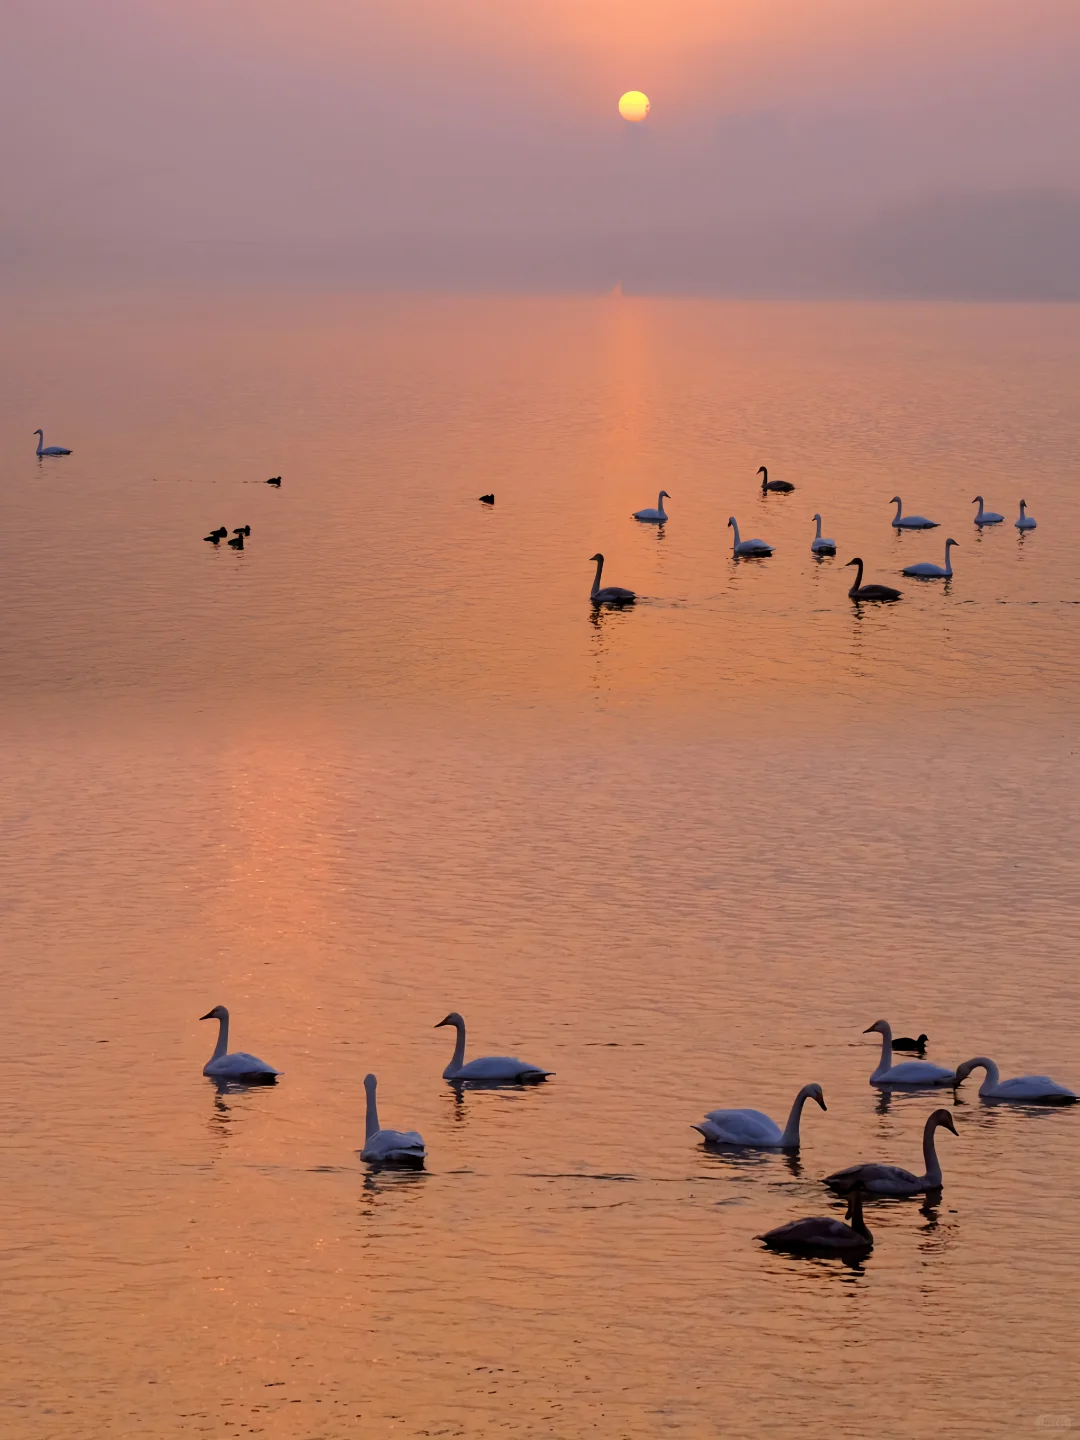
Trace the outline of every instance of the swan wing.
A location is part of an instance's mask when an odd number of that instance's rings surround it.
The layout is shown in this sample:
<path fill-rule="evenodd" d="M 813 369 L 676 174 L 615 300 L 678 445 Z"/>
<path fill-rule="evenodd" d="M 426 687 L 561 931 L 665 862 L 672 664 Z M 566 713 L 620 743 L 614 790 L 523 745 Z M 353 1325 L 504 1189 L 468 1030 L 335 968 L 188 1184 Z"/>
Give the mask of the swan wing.
<path fill-rule="evenodd" d="M 720 1143 L 751 1145 L 778 1145 L 783 1133 L 768 1115 L 752 1109 L 736 1110 L 714 1110 L 705 1117 L 715 1134 L 709 1137 Z"/>
<path fill-rule="evenodd" d="M 455 1080 L 490 1081 L 521 1081 L 547 1078 L 552 1073 L 513 1057 L 495 1056 L 478 1058 L 466 1064 L 448 1078 Z"/>
<path fill-rule="evenodd" d="M 809 1217 L 788 1223 L 756 1237 L 771 1245 L 792 1245 L 851 1241 L 854 1236 L 852 1229 L 842 1222 L 831 1217 Z"/>
<path fill-rule="evenodd" d="M 865 1189 L 878 1194 L 907 1193 L 913 1188 L 923 1188 L 919 1178 L 903 1168 L 879 1163 L 869 1163 L 849 1167 L 827 1176 L 824 1183 L 841 1194 L 857 1188 Z"/>
<path fill-rule="evenodd" d="M 422 1137 L 416 1132 L 399 1132 L 392 1130 L 380 1130 L 370 1137 L 361 1153 L 361 1160 L 378 1163 L 410 1163 L 422 1162 L 426 1156 L 426 1150 Z"/>
<path fill-rule="evenodd" d="M 1075 1093 L 1054 1081 L 1048 1076 L 1024 1076 L 1003 1080 L 993 1091 L 994 1097 L 1023 1099 L 1050 1098 L 1076 1098 Z"/>
<path fill-rule="evenodd" d="M 875 1073 L 872 1077 L 872 1083 L 924 1085 L 929 1086 L 950 1083 L 955 1079 L 955 1071 L 928 1062 L 910 1061 L 891 1067 L 887 1072 Z"/>
<path fill-rule="evenodd" d="M 203 1071 L 204 1075 L 216 1077 L 234 1078 L 246 1075 L 278 1075 L 282 1073 L 257 1057 L 245 1052 L 235 1052 L 208 1062 Z"/>

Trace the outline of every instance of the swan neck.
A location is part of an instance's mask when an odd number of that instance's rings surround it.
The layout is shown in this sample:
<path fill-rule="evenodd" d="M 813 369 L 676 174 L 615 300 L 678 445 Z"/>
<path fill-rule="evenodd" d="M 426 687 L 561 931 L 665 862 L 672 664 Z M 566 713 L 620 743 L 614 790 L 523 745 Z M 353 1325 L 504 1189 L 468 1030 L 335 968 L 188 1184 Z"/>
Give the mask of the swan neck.
<path fill-rule="evenodd" d="M 1000 1073 L 997 1064 L 987 1057 L 980 1056 L 975 1058 L 971 1063 L 972 1068 L 984 1067 L 985 1077 L 979 1088 L 979 1095 L 990 1095 L 997 1089 L 1000 1079 Z"/>
<path fill-rule="evenodd" d="M 40 455 L 43 453 L 43 448 L 44 444 L 43 433 L 39 431 L 38 434 L 38 439 L 37 454 Z"/>
<path fill-rule="evenodd" d="M 227 1053 L 229 1030 L 229 1017 L 218 1017 L 219 1031 L 217 1043 L 210 1061 L 218 1060 Z"/>
<path fill-rule="evenodd" d="M 661 516 L 665 516 L 666 513 L 664 509 L 663 500 L 663 491 L 658 495 L 657 504 L 657 511 Z"/>
<path fill-rule="evenodd" d="M 464 1022 L 459 1020 L 456 1025 L 456 1044 L 450 1067 L 453 1071 L 460 1070 L 464 1063 L 466 1040 L 466 1032 Z"/>
<path fill-rule="evenodd" d="M 816 533 L 815 538 L 820 540 L 821 536 L 822 523 L 820 515 L 816 517 Z"/>
<path fill-rule="evenodd" d="M 926 1179 L 929 1186 L 936 1187 L 940 1185 L 942 1177 L 941 1169 L 935 1146 L 935 1134 L 938 1123 L 932 1116 L 927 1122 L 924 1130 L 923 1145 L 924 1162 L 926 1169 Z"/>
<path fill-rule="evenodd" d="M 902 500 L 898 497 L 895 502 L 897 506 L 895 520 L 899 520 L 901 518 L 902 510 Z"/>
<path fill-rule="evenodd" d="M 741 542 L 739 528 L 737 522 L 732 518 L 732 526 L 734 534 L 733 546 L 736 552 Z"/>
<path fill-rule="evenodd" d="M 797 1148 L 800 1144 L 800 1125 L 802 1111 L 807 1098 L 807 1092 L 804 1088 L 797 1095 L 792 1106 L 781 1141 L 781 1145 L 786 1148 Z"/>
<path fill-rule="evenodd" d="M 863 574 L 863 564 L 860 559 L 857 566 L 857 571 L 855 580 L 849 592 L 850 595 L 854 595 L 862 588 Z"/>
<path fill-rule="evenodd" d="M 862 1199 L 858 1194 L 852 1200 L 851 1228 L 869 1243 L 873 1242 L 873 1237 L 866 1224 L 863 1214 Z"/>
<path fill-rule="evenodd" d="M 591 592 L 594 596 L 600 588 L 600 583 L 604 560 L 602 558 L 597 561 L 596 572 Z"/>
<path fill-rule="evenodd" d="M 887 1032 L 882 1035 L 882 1043 L 881 1054 L 877 1074 L 884 1074 L 892 1068 L 892 1040 L 891 1033 Z"/>
<path fill-rule="evenodd" d="M 367 1087 L 366 1102 L 365 1141 L 370 1141 L 373 1135 L 377 1133 L 380 1128 L 377 1108 L 376 1087 L 372 1085 Z"/>

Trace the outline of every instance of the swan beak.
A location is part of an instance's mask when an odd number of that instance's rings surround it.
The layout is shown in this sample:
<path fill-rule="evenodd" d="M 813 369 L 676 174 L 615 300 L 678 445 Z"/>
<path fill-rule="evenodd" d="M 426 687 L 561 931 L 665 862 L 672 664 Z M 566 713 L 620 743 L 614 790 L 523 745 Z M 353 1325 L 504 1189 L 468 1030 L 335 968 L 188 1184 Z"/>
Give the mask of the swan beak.
<path fill-rule="evenodd" d="M 205 1020 L 212 1019 L 217 1017 L 213 1010 L 200 1018 L 199 1016 L 200 1021 Z"/>
<path fill-rule="evenodd" d="M 445 1019 L 437 1023 L 433 1028 L 441 1028 L 445 1026 L 449 1023 L 449 1019 Z"/>
<path fill-rule="evenodd" d="M 876 1029 L 876 1024 L 866 1028 L 863 1033 L 865 1034 L 874 1032 Z M 848 562 L 849 564 L 854 562 Z"/>
<path fill-rule="evenodd" d="M 823 1097 L 817 1097 L 817 1102 L 823 1111 L 827 1111 L 827 1106 L 825 1102 Z"/>
<path fill-rule="evenodd" d="M 948 1115 L 945 1122 L 947 1128 L 958 1138 L 959 1138 L 953 1121 L 951 1115 Z"/>

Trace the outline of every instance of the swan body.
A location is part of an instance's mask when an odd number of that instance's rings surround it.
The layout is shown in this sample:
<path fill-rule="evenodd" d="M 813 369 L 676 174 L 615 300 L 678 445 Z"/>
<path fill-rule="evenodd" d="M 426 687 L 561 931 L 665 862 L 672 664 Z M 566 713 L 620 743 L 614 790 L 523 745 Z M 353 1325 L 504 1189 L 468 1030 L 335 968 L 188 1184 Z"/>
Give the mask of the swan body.
<path fill-rule="evenodd" d="M 902 574 L 909 577 L 930 578 L 951 578 L 953 574 L 950 551 L 952 547 L 959 544 L 952 538 L 946 540 L 945 551 L 945 562 L 944 567 L 928 562 L 921 563 L 906 567 L 902 570 Z"/>
<path fill-rule="evenodd" d="M 778 480 L 769 481 L 767 467 L 761 465 L 757 473 L 762 475 L 762 493 L 772 492 L 787 493 L 794 491 L 795 487 L 792 483 Z"/>
<path fill-rule="evenodd" d="M 1075 1093 L 1046 1076 L 1022 1076 L 1001 1081 L 997 1064 L 986 1057 L 976 1057 L 957 1066 L 955 1081 L 957 1086 L 975 1069 L 981 1067 L 985 1070 L 985 1077 L 979 1089 L 980 1098 L 990 1100 L 1037 1102 L 1067 1104 L 1074 1103 L 1078 1098 Z"/>
<path fill-rule="evenodd" d="M 908 1037 L 893 1038 L 892 1043 L 892 1050 L 913 1051 L 923 1055 L 929 1037 L 924 1032 L 916 1038 Z"/>
<path fill-rule="evenodd" d="M 865 1192 L 870 1195 L 897 1198 L 906 1197 L 942 1188 L 942 1173 L 934 1142 L 935 1131 L 941 1126 L 957 1134 L 950 1111 L 942 1108 L 931 1113 L 924 1126 L 923 1143 L 925 1174 L 917 1176 L 899 1167 L 876 1163 L 856 1165 L 834 1173 L 825 1178 L 825 1184 L 839 1193 L 846 1194 L 854 1190 Z"/>
<path fill-rule="evenodd" d="M 423 1167 L 426 1156 L 426 1151 L 423 1139 L 417 1132 L 402 1132 L 380 1128 L 376 1101 L 377 1079 L 372 1073 L 365 1076 L 366 1106 L 365 1145 L 360 1154 L 361 1160 L 377 1165 L 396 1166 L 418 1169 Z"/>
<path fill-rule="evenodd" d="M 536 1083 L 544 1080 L 554 1073 L 512 1057 L 499 1056 L 479 1058 L 464 1064 L 466 1033 L 464 1018 L 456 1012 L 451 1012 L 433 1028 L 452 1025 L 458 1033 L 453 1057 L 443 1073 L 443 1078 L 455 1082 L 468 1082 L 484 1084 L 515 1083 Z"/>
<path fill-rule="evenodd" d="M 601 587 L 600 582 L 605 557 L 600 553 L 596 553 L 591 559 L 597 563 L 597 567 L 591 591 L 590 599 L 594 606 L 609 604 L 620 606 L 631 604 L 637 599 L 634 591 L 615 586 Z"/>
<path fill-rule="evenodd" d="M 922 516 L 914 515 L 902 516 L 902 501 L 898 495 L 889 502 L 897 505 L 896 515 L 891 523 L 894 528 L 917 529 L 937 528 L 939 522 L 935 522 Z"/>
<path fill-rule="evenodd" d="M 979 507 L 978 513 L 974 518 L 974 522 L 977 526 L 992 525 L 1000 523 L 1004 520 L 1004 515 L 984 510 L 983 496 L 975 496 L 971 503 L 977 503 Z"/>
<path fill-rule="evenodd" d="M 57 457 L 70 455 L 73 451 L 59 446 L 44 447 L 43 432 L 40 428 L 34 432 L 38 437 L 38 443 L 36 454 L 39 457 Z"/>
<path fill-rule="evenodd" d="M 927 1087 L 951 1085 L 955 1082 L 955 1071 L 924 1061 L 903 1062 L 898 1065 L 892 1065 L 892 1042 L 891 1027 L 887 1021 L 879 1020 L 862 1033 L 880 1033 L 882 1037 L 882 1048 L 879 1063 L 870 1078 L 870 1084 Z"/>
<path fill-rule="evenodd" d="M 814 554 L 829 555 L 836 555 L 836 542 L 832 539 L 821 536 L 822 517 L 816 513 L 813 518 L 816 523 L 816 535 L 811 545 L 811 549 Z"/>
<path fill-rule="evenodd" d="M 827 1109 L 820 1084 L 811 1083 L 803 1087 L 796 1097 L 783 1132 L 771 1118 L 759 1111 L 751 1109 L 717 1110 L 708 1113 L 702 1122 L 693 1126 L 711 1143 L 728 1146 L 797 1149 L 800 1145 L 800 1125 L 802 1110 L 807 1099 L 814 1099 L 823 1110 Z"/>
<path fill-rule="evenodd" d="M 856 1189 L 849 1197 L 847 1217 L 851 1222 L 850 1226 L 832 1217 L 813 1217 L 790 1222 L 756 1237 L 770 1248 L 798 1254 L 860 1258 L 868 1254 L 873 1246 L 873 1237 L 863 1218 L 861 1193 Z"/>
<path fill-rule="evenodd" d="M 1026 501 L 1022 499 L 1020 502 L 1020 513 L 1018 518 L 1014 523 L 1016 528 L 1020 530 L 1031 530 L 1038 527 L 1035 519 L 1027 515 L 1026 510 Z M 54 453 L 47 451 L 43 453 Z"/>
<path fill-rule="evenodd" d="M 857 601 L 894 601 L 901 598 L 902 592 L 892 587 L 874 583 L 864 585 L 862 580 L 863 574 L 863 562 L 861 558 L 855 557 L 846 564 L 858 566 L 856 578 L 848 592 L 849 597 Z"/>
<path fill-rule="evenodd" d="M 632 518 L 644 522 L 661 524 L 665 523 L 668 518 L 663 506 L 663 499 L 671 498 L 667 490 L 660 490 L 656 508 L 646 508 L 633 513 Z"/>
<path fill-rule="evenodd" d="M 735 517 L 729 517 L 728 526 L 734 530 L 733 554 L 736 558 L 745 557 L 767 557 L 773 553 L 773 547 L 758 538 L 742 540 Z"/>
<path fill-rule="evenodd" d="M 219 1033 L 214 1053 L 203 1069 L 203 1075 L 217 1079 L 228 1079 L 267 1083 L 273 1082 L 281 1072 L 255 1056 L 244 1052 L 227 1053 L 229 1026 L 229 1010 L 223 1006 L 216 1006 L 200 1020 L 216 1019 L 219 1023 Z"/>

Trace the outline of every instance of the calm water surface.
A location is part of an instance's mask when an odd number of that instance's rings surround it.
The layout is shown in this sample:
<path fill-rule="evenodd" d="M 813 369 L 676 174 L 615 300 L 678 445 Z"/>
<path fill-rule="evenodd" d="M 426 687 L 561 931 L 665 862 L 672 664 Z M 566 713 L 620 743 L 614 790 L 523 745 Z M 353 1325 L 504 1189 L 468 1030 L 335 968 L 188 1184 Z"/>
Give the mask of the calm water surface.
<path fill-rule="evenodd" d="M 0 1429 L 5 1437 L 368 1436 L 1036 1436 L 1080 1417 L 1076 1195 L 1080 1113 L 986 1108 L 969 1081 L 940 1140 L 946 1186 L 939 1205 L 873 1205 L 874 1255 L 859 1269 L 763 1254 L 754 1234 L 799 1215 L 832 1213 L 820 1176 L 862 1158 L 918 1164 L 929 1095 L 881 1098 L 866 1084 L 878 1050 L 861 1031 L 879 1016 L 931 1038 L 930 1058 L 952 1064 L 979 1053 L 1080 1086 L 1077 849 L 1079 313 L 1076 309 L 758 306 L 673 301 L 127 296 L 6 303 L 0 400 L 3 956 Z M 830 1110 L 806 1112 L 800 1158 L 709 1155 L 689 1125 L 711 1107 L 746 1103 L 783 1119 L 796 1089 L 821 1082 Z M 472 1053 L 517 1053 L 558 1073 L 539 1091 L 454 1094 L 439 1078 L 452 1044 L 433 1024 L 452 1008 L 467 1015 Z M 286 1072 L 277 1088 L 219 1095 L 199 1073 L 215 1038 L 196 1018 L 217 1002 L 233 1009 L 233 1040 Z M 371 1177 L 359 1164 L 365 1071 L 379 1073 L 382 1121 L 425 1134 L 427 1174 Z M 846 597 L 850 555 L 906 592 L 896 607 L 855 607 Z M 597 548 L 610 578 L 645 597 L 632 612 L 592 616 L 587 598 Z M 940 557 L 948 535 L 960 541 L 950 584 L 895 580 L 903 564 Z M 769 562 L 733 562 L 727 516 L 777 547 Z M 898 536 L 889 526 L 893 493 L 942 528 Z M 663 487 L 673 494 L 663 531 L 628 519 Z M 208 529 L 251 523 L 243 554 L 202 543 Z M 1008 523 L 978 535 L 969 501 L 980 491 Z M 810 557 L 815 511 L 841 547 L 835 560 Z M 763 499 L 753 473 L 761 462 L 799 488 Z M 31 430 L 75 454 L 39 464 Z M 1040 528 L 1021 537 L 1011 525 L 1023 494 Z"/>

